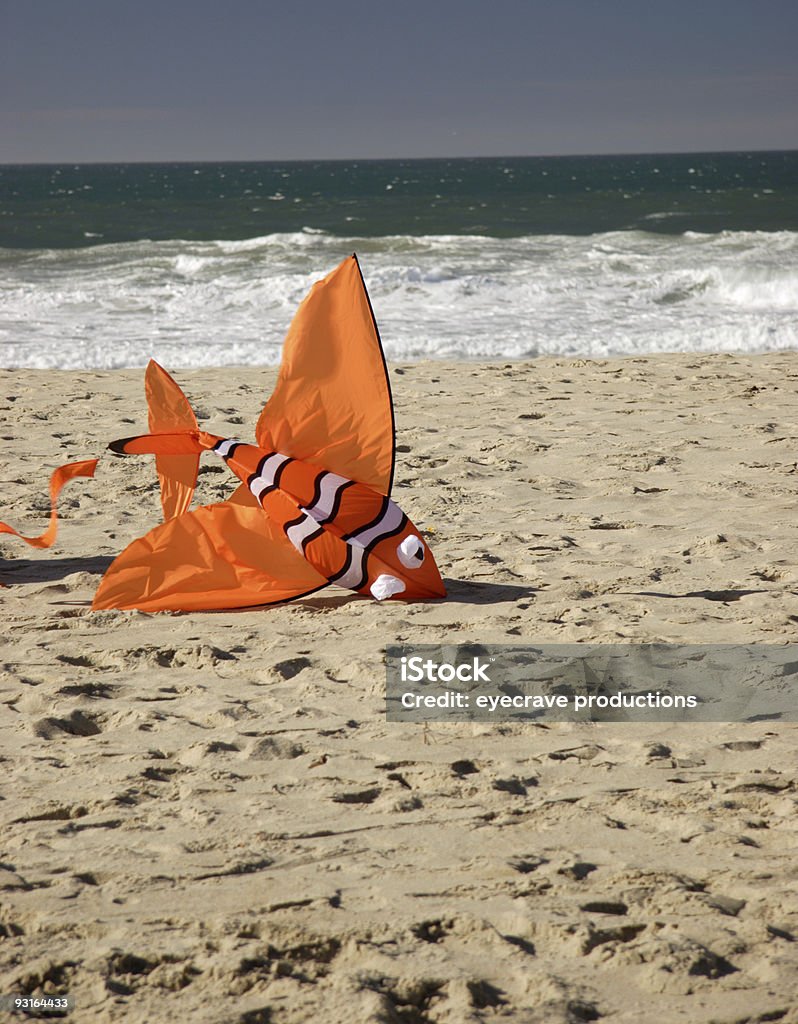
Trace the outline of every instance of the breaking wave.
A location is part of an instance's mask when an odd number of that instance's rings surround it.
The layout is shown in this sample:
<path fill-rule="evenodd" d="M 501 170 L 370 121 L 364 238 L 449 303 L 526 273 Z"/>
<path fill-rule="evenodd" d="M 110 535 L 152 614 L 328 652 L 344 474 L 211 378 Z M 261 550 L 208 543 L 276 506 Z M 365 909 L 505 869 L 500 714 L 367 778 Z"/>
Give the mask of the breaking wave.
<path fill-rule="evenodd" d="M 143 365 L 152 355 L 169 367 L 278 363 L 283 335 L 297 306 L 311 284 L 354 250 L 358 252 L 389 360 L 526 358 L 541 355 L 596 357 L 674 351 L 765 351 L 798 347 L 798 232 L 769 232 L 663 235 L 632 231 L 587 236 L 541 235 L 507 239 L 474 235 L 338 237 L 313 229 L 235 241 L 138 241 L 67 250 L 0 249 L 0 363 L 6 367 L 117 368 Z"/>

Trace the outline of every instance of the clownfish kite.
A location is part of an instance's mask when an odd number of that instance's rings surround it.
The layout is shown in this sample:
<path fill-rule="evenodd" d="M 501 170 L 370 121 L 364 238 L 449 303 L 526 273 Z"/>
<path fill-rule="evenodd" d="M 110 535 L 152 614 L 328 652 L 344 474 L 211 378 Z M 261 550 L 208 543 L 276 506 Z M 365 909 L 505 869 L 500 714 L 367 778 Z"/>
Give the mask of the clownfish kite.
<path fill-rule="evenodd" d="M 202 431 L 184 394 L 165 370 L 151 360 L 145 374 L 150 434 L 115 441 L 108 447 L 118 455 L 155 454 L 165 522 L 129 545 L 109 567 L 93 600 L 93 609 L 190 610 L 254 606 L 296 599 L 331 583 L 377 599 L 424 600 L 445 597 L 445 589 L 431 552 L 415 526 L 390 497 L 394 471 L 395 439 L 390 385 L 377 327 L 356 256 L 352 256 L 314 287 L 299 308 L 286 338 L 277 384 L 257 423 L 256 446 Z M 228 500 L 189 511 L 202 451 L 210 451 L 221 457 L 242 483 Z"/>

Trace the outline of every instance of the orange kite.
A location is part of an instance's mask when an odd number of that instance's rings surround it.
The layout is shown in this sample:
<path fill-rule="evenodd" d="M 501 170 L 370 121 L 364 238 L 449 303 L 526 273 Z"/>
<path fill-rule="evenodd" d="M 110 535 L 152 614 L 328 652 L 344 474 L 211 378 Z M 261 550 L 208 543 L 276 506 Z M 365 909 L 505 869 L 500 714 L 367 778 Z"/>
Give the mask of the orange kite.
<path fill-rule="evenodd" d="M 278 382 L 257 423 L 255 446 L 201 431 L 188 401 L 174 380 L 152 360 L 145 375 L 150 434 L 113 442 L 109 447 L 118 454 L 155 454 L 165 522 L 128 546 L 110 566 L 95 595 L 93 609 L 189 610 L 230 608 L 271 604 L 307 595 L 330 583 L 378 599 L 420 600 L 445 597 L 445 589 L 431 552 L 415 526 L 390 497 L 394 468 L 395 437 L 390 385 L 377 327 L 356 257 L 352 256 L 313 288 L 300 307 L 287 334 Z M 202 451 L 215 452 L 242 482 L 229 500 L 189 511 Z"/>

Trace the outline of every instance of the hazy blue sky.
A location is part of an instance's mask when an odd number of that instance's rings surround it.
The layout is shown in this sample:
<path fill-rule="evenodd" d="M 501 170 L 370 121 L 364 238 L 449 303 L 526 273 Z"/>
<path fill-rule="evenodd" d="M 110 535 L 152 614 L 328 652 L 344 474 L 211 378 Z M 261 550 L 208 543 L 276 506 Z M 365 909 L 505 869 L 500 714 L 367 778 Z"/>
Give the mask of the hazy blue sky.
<path fill-rule="evenodd" d="M 0 162 L 253 159 L 547 154 L 769 148 L 798 148 L 798 2 L 791 0 L 409 0 L 403 2 L 210 0 L 0 0 Z"/>

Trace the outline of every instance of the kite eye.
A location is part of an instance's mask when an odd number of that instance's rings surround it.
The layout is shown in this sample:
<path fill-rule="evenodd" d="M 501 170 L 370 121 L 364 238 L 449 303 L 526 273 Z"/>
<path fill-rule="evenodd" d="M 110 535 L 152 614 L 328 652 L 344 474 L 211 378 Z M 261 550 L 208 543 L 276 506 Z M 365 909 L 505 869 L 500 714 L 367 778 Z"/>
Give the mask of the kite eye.
<path fill-rule="evenodd" d="M 421 539 L 415 535 L 410 535 L 403 540 L 397 547 L 397 554 L 400 561 L 405 567 L 412 569 L 418 568 L 423 564 L 425 556 L 425 548 Z"/>

